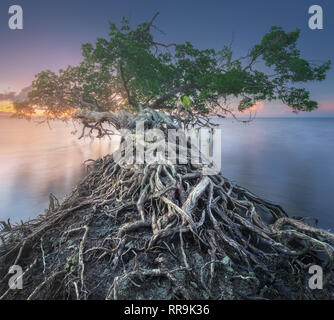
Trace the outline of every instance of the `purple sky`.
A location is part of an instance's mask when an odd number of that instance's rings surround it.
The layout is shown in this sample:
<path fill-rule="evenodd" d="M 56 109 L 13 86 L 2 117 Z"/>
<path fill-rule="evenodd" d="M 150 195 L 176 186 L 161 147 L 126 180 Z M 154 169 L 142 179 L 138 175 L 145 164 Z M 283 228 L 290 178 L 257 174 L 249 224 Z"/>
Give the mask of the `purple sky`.
<path fill-rule="evenodd" d="M 334 62 L 334 1 L 317 0 L 317 4 L 322 6 L 324 13 L 324 30 L 309 30 L 308 25 L 308 8 L 314 1 L 293 1 L 237 0 L 231 1 L 211 0 L 201 1 L 179 0 L 164 1 L 158 0 L 133 1 L 127 0 L 98 0 L 94 1 L 68 0 L 49 1 L 35 0 L 24 1 L 19 0 L 14 3 L 21 5 L 24 13 L 24 29 L 13 31 L 8 28 L 8 9 L 13 1 L 0 1 L 0 101 L 13 96 L 13 92 L 19 94 L 22 89 L 29 86 L 35 74 L 46 69 L 56 71 L 69 65 L 74 65 L 81 61 L 81 43 L 93 42 L 98 37 L 106 37 L 108 32 L 108 21 L 119 22 L 122 16 L 126 16 L 132 25 L 139 23 L 152 17 L 155 12 L 159 10 L 160 14 L 156 24 L 167 34 L 159 37 L 166 42 L 179 42 L 190 41 L 200 48 L 212 47 L 218 49 L 229 43 L 234 34 L 233 48 L 237 57 L 246 54 L 249 48 L 260 41 L 263 35 L 273 25 L 280 26 L 290 31 L 298 27 L 302 30 L 299 45 L 305 58 L 323 61 L 330 59 Z M 313 116 L 334 116 L 334 73 L 331 69 L 325 82 L 306 85 L 312 92 L 312 98 L 320 102 L 320 109 L 312 113 Z M 288 109 L 277 104 L 267 103 L 258 108 L 258 116 L 279 116 L 292 115 Z"/>

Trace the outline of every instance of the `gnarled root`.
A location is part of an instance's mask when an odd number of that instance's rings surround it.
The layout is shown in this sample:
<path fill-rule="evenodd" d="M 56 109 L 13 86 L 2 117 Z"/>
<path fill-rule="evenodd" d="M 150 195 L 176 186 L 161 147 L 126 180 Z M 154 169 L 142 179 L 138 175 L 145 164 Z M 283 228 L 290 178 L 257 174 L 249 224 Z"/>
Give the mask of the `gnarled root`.
<path fill-rule="evenodd" d="M 221 175 L 203 176 L 201 168 L 190 163 L 181 165 L 166 163 L 128 166 L 114 161 L 111 155 L 90 164 L 90 171 L 69 197 L 43 215 L 29 222 L 13 225 L 8 222 L 2 222 L 0 254 L 0 297 L 11 299 L 117 299 L 142 298 L 179 299 L 239 299 L 243 298 L 264 299 L 333 298 L 333 278 L 334 234 L 312 227 L 302 221 L 289 218 L 281 207 L 263 200 L 246 190 L 233 184 Z M 11 265 L 19 263 L 26 271 L 35 259 L 34 267 L 26 274 L 24 290 L 8 291 L 8 270 Z M 310 265 L 319 265 L 323 267 L 325 288 L 314 292 L 308 287 L 308 269 Z"/>
<path fill-rule="evenodd" d="M 140 168 L 123 168 L 107 157 L 96 162 L 94 168 L 72 194 L 54 211 L 25 224 L 10 226 L 7 222 L 1 233 L 4 243 L 1 248 L 2 267 L 17 264 L 29 265 L 32 259 L 37 259 L 37 264 L 30 273 L 31 285 L 20 292 L 8 292 L 5 297 L 46 298 L 64 298 L 83 299 L 95 297 L 111 299 L 126 298 L 125 289 L 126 285 L 138 291 L 149 290 L 146 283 L 164 282 L 166 298 L 178 297 L 182 299 L 201 298 L 221 298 L 224 275 L 230 275 L 231 287 L 238 281 L 257 288 L 255 296 L 261 297 L 260 286 L 269 287 L 262 297 L 286 297 L 276 282 L 289 272 L 296 281 L 290 293 L 303 298 L 312 298 L 314 294 L 306 287 L 307 267 L 311 264 L 320 264 L 331 274 L 333 270 L 333 251 L 334 235 L 326 231 L 312 227 L 302 222 L 289 218 L 281 208 L 260 199 L 244 189 L 233 185 L 221 175 L 205 176 L 189 165 L 154 164 Z M 243 293 L 232 292 L 234 298 L 246 298 Z M 303 295 L 295 288 L 303 285 Z M 199 288 L 196 295 L 191 283 Z M 8 277 L 2 269 L 3 278 L 8 281 Z M 175 268 L 179 278 L 173 276 Z M 194 259 L 194 251 L 200 260 Z M 2 289 L 7 284 L 3 280 Z"/>

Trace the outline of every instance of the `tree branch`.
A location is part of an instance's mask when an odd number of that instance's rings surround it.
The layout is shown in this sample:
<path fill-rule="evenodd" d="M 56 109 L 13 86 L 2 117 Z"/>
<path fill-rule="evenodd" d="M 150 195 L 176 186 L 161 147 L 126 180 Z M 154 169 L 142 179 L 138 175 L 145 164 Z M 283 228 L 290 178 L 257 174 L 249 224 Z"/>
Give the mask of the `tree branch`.
<path fill-rule="evenodd" d="M 138 33 L 134 36 L 134 39 L 138 39 L 139 38 L 144 34 L 149 31 L 152 26 L 153 23 L 155 19 L 156 19 L 160 12 L 158 12 L 160 11 L 156 12 L 150 21 L 145 29 Z"/>
<path fill-rule="evenodd" d="M 176 88 L 172 90 L 165 95 L 157 99 L 150 107 L 153 108 L 163 108 L 159 106 L 169 99 L 177 94 L 185 91 L 189 89 L 200 89 L 198 85 L 194 84 L 190 85 L 184 85 Z"/>
<path fill-rule="evenodd" d="M 69 95 L 73 96 L 78 99 L 81 105 L 85 107 L 87 107 L 95 111 L 100 111 L 100 107 L 99 106 L 88 102 L 83 99 L 82 95 L 81 95 L 77 92 L 72 92 L 66 91 L 63 93 Z"/>
<path fill-rule="evenodd" d="M 120 74 L 123 85 L 124 88 L 127 96 L 128 103 L 133 106 L 138 106 L 137 103 L 134 102 L 131 97 L 129 89 L 127 85 L 127 82 L 125 78 L 123 66 L 121 61 L 119 67 L 120 69 Z"/>
<path fill-rule="evenodd" d="M 95 128 L 97 123 L 98 124 L 102 124 L 103 122 L 107 122 L 111 124 L 118 130 L 122 128 L 127 128 L 132 115 L 123 110 L 119 111 L 115 113 L 105 112 L 99 112 L 87 110 L 79 110 L 74 113 L 73 118 L 81 120 L 83 124 L 87 127 L 92 127 L 87 124 L 95 123 Z"/>

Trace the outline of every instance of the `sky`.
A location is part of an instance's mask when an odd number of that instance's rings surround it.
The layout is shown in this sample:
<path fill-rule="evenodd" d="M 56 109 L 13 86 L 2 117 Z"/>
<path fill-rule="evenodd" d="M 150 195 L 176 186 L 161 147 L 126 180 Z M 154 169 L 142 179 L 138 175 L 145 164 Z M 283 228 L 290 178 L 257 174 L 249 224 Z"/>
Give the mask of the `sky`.
<path fill-rule="evenodd" d="M 321 61 L 334 60 L 334 0 L 304 0 L 300 1 L 282 0 L 278 1 L 270 0 L 207 0 L 203 1 L 173 0 L 65 0 L 49 1 L 41 0 L 17 0 L 13 1 L 1 0 L 0 5 L 0 110 L 4 111 L 10 100 L 15 99 L 15 95 L 22 95 L 21 90 L 29 86 L 37 73 L 47 69 L 56 71 L 69 65 L 77 65 L 81 60 L 81 44 L 89 42 L 93 43 L 97 37 L 106 37 L 108 33 L 108 21 L 119 22 L 123 16 L 127 17 L 133 26 L 151 18 L 155 12 L 161 11 L 155 24 L 167 34 L 158 36 L 159 41 L 180 43 L 188 40 L 200 48 L 212 48 L 219 49 L 233 40 L 232 47 L 236 58 L 245 55 L 252 46 L 260 41 L 271 26 L 281 26 L 289 32 L 298 28 L 302 31 L 298 44 L 304 58 Z M 306 87 L 311 90 L 311 97 L 319 102 L 319 109 L 310 116 L 334 116 L 334 67 L 324 82 L 307 84 Z M 257 107 L 258 116 L 291 116 L 291 111 L 280 103 L 259 103 Z M 308 9 L 313 4 L 321 5 L 324 16 L 324 30 L 311 30 L 308 26 L 309 16 Z M 9 15 L 8 10 L 12 4 L 20 5 L 23 10 L 23 30 L 10 30 L 8 26 Z"/>

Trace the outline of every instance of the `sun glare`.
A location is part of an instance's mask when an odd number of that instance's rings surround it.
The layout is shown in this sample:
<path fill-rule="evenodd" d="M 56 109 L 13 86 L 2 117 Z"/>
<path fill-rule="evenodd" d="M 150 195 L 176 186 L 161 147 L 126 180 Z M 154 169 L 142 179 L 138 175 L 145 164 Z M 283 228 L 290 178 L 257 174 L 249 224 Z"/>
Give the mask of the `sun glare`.
<path fill-rule="evenodd" d="M 4 100 L 0 101 L 0 116 L 6 115 L 10 115 L 16 113 L 16 111 L 14 107 L 13 101 L 9 100 Z M 46 117 L 44 116 L 50 117 L 50 115 L 47 115 L 45 110 L 37 108 L 34 108 L 35 113 L 27 115 L 27 116 L 32 117 Z M 58 115 L 58 118 L 70 118 L 76 110 L 72 109 L 74 110 L 69 110 L 65 112 L 61 115 Z"/>
<path fill-rule="evenodd" d="M 261 101 L 257 102 L 253 105 L 253 106 L 246 110 L 253 112 L 258 112 L 262 111 L 264 107 L 264 103 Z"/>
<path fill-rule="evenodd" d="M 12 101 L 8 100 L 2 100 L 4 101 L 0 101 L 0 112 L 12 113 L 16 113 L 15 112 L 14 106 Z"/>

